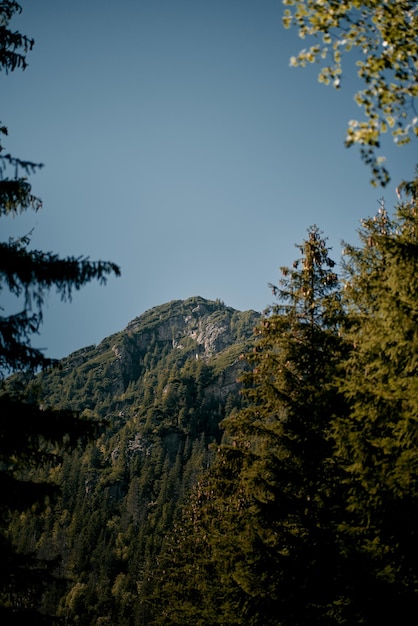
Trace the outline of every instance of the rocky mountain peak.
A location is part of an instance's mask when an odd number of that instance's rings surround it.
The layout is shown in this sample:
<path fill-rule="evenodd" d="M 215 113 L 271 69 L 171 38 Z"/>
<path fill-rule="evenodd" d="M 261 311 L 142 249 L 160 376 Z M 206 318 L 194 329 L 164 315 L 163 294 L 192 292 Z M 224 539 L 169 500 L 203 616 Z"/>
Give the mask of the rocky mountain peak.
<path fill-rule="evenodd" d="M 183 300 L 176 300 L 152 308 L 130 322 L 125 329 L 105 339 L 99 344 L 80 349 L 62 361 L 61 374 L 54 374 L 53 378 L 61 378 L 60 384 L 50 385 L 54 398 L 61 386 L 68 388 L 67 396 L 73 401 L 78 395 L 83 396 L 87 387 L 96 396 L 100 396 L 99 389 L 113 398 L 121 398 L 132 385 L 145 378 L 154 376 L 152 372 L 162 370 L 169 372 L 180 371 L 190 360 L 202 362 L 211 367 L 216 374 L 216 379 L 212 380 L 210 393 L 219 398 L 224 398 L 235 384 L 241 366 L 239 357 L 253 339 L 253 330 L 261 316 L 254 311 L 241 312 L 227 306 L 219 300 L 211 301 L 198 296 Z M 46 377 L 46 381 L 52 381 L 51 377 Z"/>

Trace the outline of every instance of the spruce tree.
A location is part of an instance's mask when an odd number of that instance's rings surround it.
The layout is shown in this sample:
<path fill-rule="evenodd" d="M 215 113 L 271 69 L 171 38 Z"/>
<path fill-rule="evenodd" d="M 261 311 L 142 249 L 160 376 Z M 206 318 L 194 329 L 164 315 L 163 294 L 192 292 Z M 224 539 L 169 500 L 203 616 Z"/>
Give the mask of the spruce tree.
<path fill-rule="evenodd" d="M 345 265 L 345 298 L 347 315 L 344 333 L 353 348 L 342 369 L 340 387 L 350 406 L 349 414 L 336 420 L 334 434 L 341 465 L 345 467 L 344 482 L 347 494 L 347 509 L 343 526 L 346 551 L 355 570 L 351 580 L 350 603 L 346 611 L 349 623 L 379 624 L 383 622 L 409 623 L 410 617 L 418 608 L 418 537 L 416 527 L 418 512 L 418 278 L 418 256 L 417 179 L 403 188 L 412 195 L 397 207 L 394 216 L 390 218 L 382 202 L 378 215 L 363 221 L 360 232 L 360 247 L 347 246 Z"/>
<path fill-rule="evenodd" d="M 335 388 L 335 368 L 341 357 L 343 347 L 339 332 L 342 314 L 338 278 L 325 241 L 317 227 L 311 227 L 307 238 L 299 247 L 300 257 L 291 268 L 282 268 L 282 281 L 273 290 L 279 302 L 272 307 L 258 332 L 260 337 L 256 350 L 248 359 L 252 369 L 243 379 L 249 404 L 247 409 L 226 421 L 225 428 L 233 444 L 221 451 L 221 458 L 236 453 L 236 447 L 242 456 L 241 488 L 247 519 L 244 532 L 239 532 L 238 558 L 234 559 L 232 577 L 244 594 L 246 611 L 255 623 L 310 624 L 327 624 L 328 609 L 332 605 L 337 564 L 337 548 L 334 518 L 336 473 L 329 436 L 330 420 L 336 411 L 341 411 L 341 400 Z"/>
<path fill-rule="evenodd" d="M 166 580 L 177 580 L 178 599 L 165 608 L 164 618 L 169 621 L 182 608 L 187 610 L 189 623 L 199 623 L 203 613 L 217 612 L 218 623 L 265 626 L 269 624 L 294 626 L 332 623 L 339 554 L 336 526 L 338 492 L 329 431 L 333 415 L 342 412 L 341 400 L 335 385 L 335 372 L 344 348 L 339 334 L 342 312 L 338 278 L 324 238 L 318 228 L 312 226 L 306 240 L 298 247 L 301 255 L 291 268 L 282 268 L 282 278 L 278 287 L 272 288 L 279 301 L 267 311 L 261 324 L 256 330 L 257 338 L 254 351 L 245 357 L 250 369 L 242 377 L 247 406 L 224 419 L 224 440 L 206 479 L 201 481 L 191 507 L 186 514 L 185 526 L 189 525 L 188 539 L 182 536 L 181 553 L 194 553 L 193 566 L 181 572 L 168 572 Z M 183 578 L 182 592 L 179 582 Z"/>
<path fill-rule="evenodd" d="M 7 294 L 7 310 L 1 306 L 0 327 L 0 472 L 1 501 L 0 506 L 0 542 L 2 553 L 2 565 L 0 579 L 0 614 L 2 623 L 13 624 L 29 618 L 31 623 L 50 622 L 47 617 L 42 618 L 34 608 L 47 582 L 51 567 L 32 556 L 19 555 L 9 540 L 7 528 L 14 511 L 37 506 L 56 491 L 48 480 L 33 482 L 32 475 L 33 470 L 59 462 L 63 447 L 71 448 L 83 437 L 91 436 L 95 426 L 86 423 L 70 412 L 56 411 L 41 406 L 18 385 L 5 378 L 10 373 L 24 373 L 27 377 L 40 369 L 53 365 L 53 361 L 31 345 L 32 334 L 38 332 L 42 321 L 42 311 L 45 295 L 54 288 L 63 299 L 69 299 L 73 290 L 78 289 L 93 279 L 104 282 L 109 274 L 119 274 L 119 268 L 113 263 L 76 258 L 61 258 L 55 254 L 31 249 L 29 236 L 0 243 L 0 290 Z M 4 153 L 4 147 L 0 144 L 0 217 L 14 216 L 29 209 L 37 210 L 41 208 L 41 200 L 34 195 L 28 177 L 42 166 Z M 11 29 L 10 20 L 22 10 L 17 2 L 6 0 L 0 3 L 0 69 L 6 73 L 27 67 L 26 55 L 34 44 L 33 40 Z M 0 124 L 2 144 L 8 133 L 7 127 Z M 10 312 L 15 302 L 17 308 Z"/>

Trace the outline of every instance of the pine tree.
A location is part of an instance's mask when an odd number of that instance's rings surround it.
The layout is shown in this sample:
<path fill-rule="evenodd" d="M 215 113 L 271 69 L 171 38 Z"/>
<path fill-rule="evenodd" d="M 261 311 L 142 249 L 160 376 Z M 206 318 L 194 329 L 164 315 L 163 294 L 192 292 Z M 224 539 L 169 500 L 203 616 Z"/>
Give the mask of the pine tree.
<path fill-rule="evenodd" d="M 48 467 L 58 461 L 63 447 L 71 448 L 83 437 L 89 437 L 95 428 L 69 412 L 55 411 L 38 405 L 36 399 L 25 394 L 20 386 L 5 379 L 8 374 L 18 372 L 30 375 L 38 370 L 52 365 L 53 361 L 31 345 L 31 336 L 39 330 L 42 320 L 42 310 L 46 293 L 54 287 L 63 299 L 70 299 L 73 289 L 78 289 L 93 279 L 104 282 L 109 274 L 119 274 L 119 268 L 113 263 L 76 258 L 61 258 L 55 254 L 30 249 L 30 238 L 26 236 L 0 243 L 0 288 L 14 298 L 18 307 L 17 312 L 7 314 L 2 306 L 0 320 L 0 482 L 1 491 L 0 518 L 0 540 L 2 552 L 2 569 L 0 577 L 0 614 L 3 622 L 9 624 L 20 622 L 26 617 L 34 624 L 43 620 L 33 607 L 48 579 L 49 567 L 35 558 L 18 555 L 8 539 L 7 526 L 14 511 L 36 506 L 56 491 L 47 479 L 33 483 L 31 472 L 36 468 Z M 0 217 L 13 216 L 30 209 L 39 210 L 42 203 L 32 192 L 28 177 L 43 166 L 4 153 L 0 144 Z M 9 21 L 22 10 L 17 2 L 6 0 L 0 3 L 0 69 L 7 72 L 27 67 L 26 55 L 33 46 L 33 40 L 11 29 Z M 0 135 L 7 137 L 7 127 L 0 124 Z M 11 307 L 8 297 L 8 312 Z"/>
<path fill-rule="evenodd" d="M 346 279 L 345 290 L 347 317 L 344 332 L 353 347 L 341 373 L 341 388 L 350 406 L 349 414 L 336 420 L 334 434 L 341 463 L 345 468 L 344 482 L 347 490 L 347 511 L 344 522 L 346 550 L 357 571 L 351 582 L 351 602 L 348 608 L 349 623 L 379 624 L 383 621 L 407 623 L 418 607 L 418 537 L 416 527 L 418 512 L 418 285 L 418 231 L 416 181 L 403 187 L 412 194 L 411 199 L 399 204 L 392 219 L 382 204 L 376 216 L 363 221 L 360 233 L 360 247 L 347 246 L 345 266 Z"/>

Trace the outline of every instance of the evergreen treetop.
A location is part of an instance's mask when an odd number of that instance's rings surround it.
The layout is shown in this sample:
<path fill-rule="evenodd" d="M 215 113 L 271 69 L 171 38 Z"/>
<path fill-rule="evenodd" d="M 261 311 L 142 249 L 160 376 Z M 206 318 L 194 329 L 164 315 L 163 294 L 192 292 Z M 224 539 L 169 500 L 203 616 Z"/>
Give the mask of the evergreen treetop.
<path fill-rule="evenodd" d="M 278 287 L 272 288 L 279 301 L 269 309 L 256 330 L 257 339 L 253 351 L 246 356 L 249 368 L 242 376 L 245 407 L 232 413 L 222 422 L 225 434 L 207 478 L 201 482 L 186 514 L 185 527 L 190 528 L 189 517 L 194 525 L 189 541 L 179 537 L 183 553 L 196 552 L 194 568 L 190 570 L 190 582 L 186 569 L 182 569 L 184 594 L 176 588 L 179 599 L 169 598 L 169 606 L 164 605 L 165 620 L 187 605 L 187 619 L 218 610 L 219 624 L 269 625 L 327 624 L 335 596 L 336 564 L 338 550 L 334 520 L 329 512 L 335 508 L 334 488 L 336 477 L 329 434 L 332 416 L 341 409 L 341 401 L 335 387 L 335 367 L 341 356 L 343 344 L 339 334 L 342 312 L 338 278 L 324 238 L 317 227 L 311 227 L 307 238 L 298 248 L 301 255 L 291 268 L 282 268 L 282 278 Z M 191 589 L 196 589 L 196 605 L 193 605 Z"/>

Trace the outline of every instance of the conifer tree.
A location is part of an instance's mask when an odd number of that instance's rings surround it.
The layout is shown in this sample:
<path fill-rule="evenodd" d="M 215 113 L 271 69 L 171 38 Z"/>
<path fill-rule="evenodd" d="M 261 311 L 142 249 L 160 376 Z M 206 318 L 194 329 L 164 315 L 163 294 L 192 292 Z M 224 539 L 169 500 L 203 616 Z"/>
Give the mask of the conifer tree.
<path fill-rule="evenodd" d="M 411 196 L 399 204 L 393 217 L 389 216 L 383 204 L 375 217 L 363 221 L 360 233 L 360 247 L 347 246 L 345 265 L 345 297 L 347 312 L 345 335 L 353 347 L 341 373 L 341 390 L 346 396 L 350 409 L 349 414 L 336 420 L 334 434 L 341 463 L 345 468 L 344 482 L 347 490 L 347 511 L 344 524 L 346 552 L 356 565 L 357 575 L 352 581 L 348 619 L 350 623 L 378 624 L 384 622 L 407 623 L 418 607 L 418 543 L 416 527 L 418 512 L 418 285 L 418 237 L 417 196 L 418 180 L 402 186 Z"/>
<path fill-rule="evenodd" d="M 10 297 L 7 311 L 1 306 L 0 327 L 0 470 L 0 541 L 2 553 L 2 565 L 0 579 L 0 614 L 2 623 L 12 624 L 26 618 L 36 623 L 43 621 L 34 608 L 46 580 L 47 568 L 45 563 L 17 554 L 7 535 L 7 526 L 14 510 L 27 508 L 41 502 L 54 491 L 49 483 L 33 482 L 30 473 L 35 468 L 57 462 L 64 441 L 69 448 L 82 437 L 90 436 L 94 429 L 69 412 L 57 411 L 39 406 L 34 398 L 30 398 L 4 378 L 9 374 L 19 372 L 30 374 L 54 363 L 41 352 L 32 346 L 31 338 L 40 328 L 45 294 L 54 288 L 64 299 L 70 299 L 73 289 L 78 289 L 93 279 L 104 282 L 109 274 L 119 274 L 119 268 L 113 263 L 76 258 L 60 258 L 56 254 L 30 249 L 30 238 L 25 236 L 0 243 L 0 290 L 14 298 L 19 308 L 10 314 Z M 26 161 L 3 152 L 4 148 L 0 144 L 0 217 L 13 216 L 30 209 L 37 211 L 42 203 L 33 193 L 28 177 L 42 165 Z M 10 20 L 22 11 L 17 1 L 5 0 L 0 3 L 0 69 L 6 73 L 27 67 L 26 55 L 34 44 L 33 40 L 11 29 Z M 6 126 L 0 124 L 0 133 L 4 140 L 8 132 Z"/>
<path fill-rule="evenodd" d="M 242 376 L 248 406 L 224 419 L 225 437 L 206 480 L 201 481 L 191 510 L 186 513 L 193 521 L 193 530 L 181 544 L 183 553 L 188 550 L 196 555 L 190 570 L 192 587 L 188 586 L 186 567 L 180 576 L 173 572 L 174 579 L 183 577 L 183 591 L 176 585 L 178 599 L 165 608 L 165 619 L 185 607 L 190 621 L 199 620 L 203 611 L 210 615 L 209 606 L 218 613 L 218 623 L 256 625 L 278 624 L 291 626 L 333 623 L 331 618 L 337 574 L 338 546 L 334 509 L 337 505 L 336 476 L 329 433 L 332 416 L 342 411 L 341 400 L 335 386 L 335 372 L 343 351 L 339 330 L 342 313 L 338 278 L 325 241 L 317 227 L 312 227 L 307 238 L 299 248 L 301 256 L 291 268 L 282 268 L 282 279 L 278 287 L 272 288 L 279 301 L 267 311 L 262 323 L 256 330 L 258 337 L 254 351 L 246 357 L 251 370 Z M 193 607 L 191 588 L 197 601 Z"/>
<path fill-rule="evenodd" d="M 331 417 L 340 407 L 340 399 L 335 388 L 335 369 L 342 352 L 342 342 L 338 332 L 342 314 L 338 278 L 325 241 L 317 228 L 313 227 L 299 249 L 301 256 L 290 268 L 282 268 L 282 281 L 272 290 L 278 298 L 258 332 L 260 337 L 256 350 L 248 359 L 253 370 L 244 376 L 245 392 L 249 401 L 249 407 L 224 423 L 232 444 L 220 453 L 226 459 L 238 449 L 242 457 L 241 484 L 243 506 L 247 518 L 243 532 L 238 529 L 238 558 L 234 558 L 232 576 L 244 595 L 247 615 L 255 614 L 255 623 L 309 624 L 325 624 L 328 607 L 332 602 L 337 553 L 331 512 L 334 506 L 335 469 L 333 465 L 331 446 L 328 436 Z"/>

